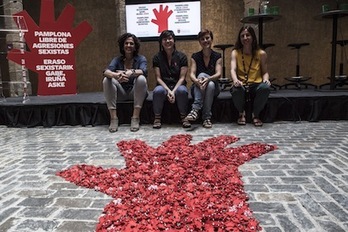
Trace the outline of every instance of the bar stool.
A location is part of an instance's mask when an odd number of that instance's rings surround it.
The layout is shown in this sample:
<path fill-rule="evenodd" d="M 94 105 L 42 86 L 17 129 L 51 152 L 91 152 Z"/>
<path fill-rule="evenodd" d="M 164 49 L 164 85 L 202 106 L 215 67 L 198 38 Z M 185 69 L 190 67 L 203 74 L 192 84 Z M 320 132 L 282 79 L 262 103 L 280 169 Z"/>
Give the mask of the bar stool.
<path fill-rule="evenodd" d="M 222 50 L 222 58 L 223 62 L 222 71 L 223 71 L 222 76 L 219 81 L 220 86 L 221 90 L 225 90 L 228 87 L 232 85 L 232 80 L 226 77 L 225 59 L 225 51 L 226 49 L 234 46 L 233 44 L 221 44 L 219 45 L 215 45 L 214 48 L 217 48 Z"/>
<path fill-rule="evenodd" d="M 344 61 L 344 46 L 348 44 L 348 40 L 340 40 L 336 41 L 336 44 L 339 44 L 341 47 L 341 58 L 339 66 L 339 75 L 335 76 L 335 80 L 334 83 L 335 89 L 337 86 L 341 87 L 345 85 L 348 85 L 348 81 L 347 74 L 346 76 L 343 72 L 344 68 L 343 69 Z M 320 90 L 321 89 L 325 86 L 330 86 L 330 83 L 326 83 L 319 86 Z M 329 76 L 328 79 L 331 79 Z"/>
<path fill-rule="evenodd" d="M 275 84 L 272 82 L 276 80 L 276 78 L 270 78 L 271 86 L 270 86 L 275 92 L 278 89 L 280 89 L 280 85 Z M 260 44 L 260 48 L 264 50 L 265 50 L 269 47 L 272 47 L 276 45 L 272 43 L 266 43 L 261 45 Z"/>
<path fill-rule="evenodd" d="M 297 56 L 296 71 L 296 75 L 293 77 L 289 77 L 291 78 L 286 77 L 285 79 L 291 82 L 283 85 L 281 87 L 287 89 L 288 86 L 294 86 L 299 90 L 301 90 L 301 86 L 303 86 L 307 89 L 310 86 L 315 88 L 316 90 L 317 86 L 313 84 L 307 83 L 305 82 L 311 79 L 311 77 L 306 77 L 300 76 L 300 48 L 304 46 L 308 46 L 310 44 L 308 43 L 292 43 L 287 45 L 289 46 L 287 47 L 291 47 L 291 49 L 297 49 Z"/>

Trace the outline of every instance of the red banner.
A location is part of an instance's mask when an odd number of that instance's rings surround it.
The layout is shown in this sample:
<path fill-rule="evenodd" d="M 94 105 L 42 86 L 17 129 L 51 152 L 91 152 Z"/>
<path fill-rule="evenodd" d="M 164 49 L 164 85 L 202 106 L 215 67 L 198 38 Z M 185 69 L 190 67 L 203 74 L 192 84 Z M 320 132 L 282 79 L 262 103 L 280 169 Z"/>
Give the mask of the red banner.
<path fill-rule="evenodd" d="M 93 30 L 88 22 L 84 21 L 74 28 L 73 27 L 75 11 L 74 7 L 68 3 L 57 20 L 55 19 L 54 8 L 54 0 L 41 0 L 40 26 L 37 25 L 25 10 L 14 15 L 19 16 L 23 16 L 27 26 L 28 32 L 25 32 L 24 37 L 29 51 L 22 52 L 16 49 L 9 51 L 7 58 L 21 65 L 21 60 L 24 59 L 26 68 L 38 73 L 38 95 L 49 95 L 76 94 L 77 90 L 75 54 L 76 48 L 82 41 Z"/>

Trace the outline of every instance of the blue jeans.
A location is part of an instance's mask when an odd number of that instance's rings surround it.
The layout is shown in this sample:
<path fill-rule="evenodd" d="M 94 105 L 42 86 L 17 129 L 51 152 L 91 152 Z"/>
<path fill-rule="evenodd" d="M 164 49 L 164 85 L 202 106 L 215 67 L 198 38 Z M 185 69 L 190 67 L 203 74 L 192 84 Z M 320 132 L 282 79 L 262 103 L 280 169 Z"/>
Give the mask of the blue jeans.
<path fill-rule="evenodd" d="M 161 85 L 157 85 L 153 91 L 153 109 L 155 116 L 161 115 L 163 109 L 164 103 L 167 99 L 167 91 Z M 181 84 L 175 92 L 175 101 L 177 105 L 179 111 L 181 115 L 185 115 L 187 114 L 188 100 L 188 91 L 186 86 Z"/>
<path fill-rule="evenodd" d="M 193 104 L 192 105 L 192 109 L 194 109 L 198 111 L 202 109 L 203 107 L 202 114 L 202 118 L 203 120 L 211 118 L 212 114 L 211 110 L 214 98 L 220 93 L 220 89 L 218 84 L 217 83 L 213 81 L 209 81 L 205 89 L 201 90 L 199 86 L 195 85 L 192 85 L 192 89 L 191 89 L 194 100 Z M 199 79 L 207 78 L 210 76 L 209 75 L 205 73 L 201 73 L 196 77 Z"/>

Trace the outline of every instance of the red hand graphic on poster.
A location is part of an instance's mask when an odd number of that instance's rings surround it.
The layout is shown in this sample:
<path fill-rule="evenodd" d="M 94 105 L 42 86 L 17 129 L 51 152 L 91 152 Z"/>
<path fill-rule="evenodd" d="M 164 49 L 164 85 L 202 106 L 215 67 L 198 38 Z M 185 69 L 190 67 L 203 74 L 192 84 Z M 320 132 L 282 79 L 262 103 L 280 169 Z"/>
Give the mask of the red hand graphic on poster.
<path fill-rule="evenodd" d="M 28 30 L 24 37 L 29 50 L 23 53 L 16 49 L 12 49 L 8 54 L 8 59 L 20 64 L 22 59 L 25 59 L 25 67 L 37 73 L 38 73 L 38 95 L 49 95 L 72 94 L 76 94 L 77 83 L 76 78 L 75 55 L 75 51 L 80 42 L 93 30 L 89 23 L 85 21 L 73 28 L 75 10 L 73 6 L 69 4 L 64 8 L 60 16 L 55 20 L 54 0 L 41 0 L 40 22 L 39 27 L 25 10 L 14 15 L 19 16 L 23 16 L 26 22 Z"/>
<path fill-rule="evenodd" d="M 172 10 L 168 11 L 168 6 L 166 6 L 163 10 L 163 5 L 160 5 L 159 12 L 157 9 L 153 9 L 153 11 L 156 17 L 156 19 L 152 19 L 151 22 L 157 25 L 158 25 L 158 33 L 160 33 L 163 31 L 168 29 L 168 19 L 171 15 L 173 12 Z"/>

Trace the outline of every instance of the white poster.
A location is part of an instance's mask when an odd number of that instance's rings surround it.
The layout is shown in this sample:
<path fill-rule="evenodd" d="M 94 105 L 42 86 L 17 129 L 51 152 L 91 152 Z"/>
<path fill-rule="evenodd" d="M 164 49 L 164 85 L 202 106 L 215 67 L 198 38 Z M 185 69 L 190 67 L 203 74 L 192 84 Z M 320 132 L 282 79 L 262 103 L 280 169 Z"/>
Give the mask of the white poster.
<path fill-rule="evenodd" d="M 156 3 L 146 4 L 126 5 L 126 20 L 127 32 L 135 34 L 138 37 L 157 37 L 163 30 L 172 30 L 176 36 L 196 36 L 201 29 L 201 20 L 200 1 L 191 1 L 187 2 Z"/>

